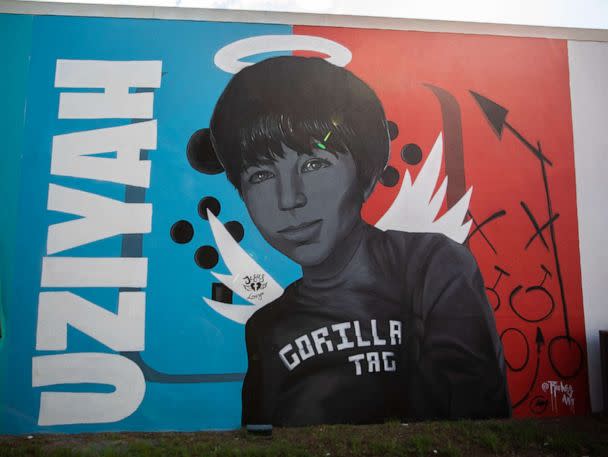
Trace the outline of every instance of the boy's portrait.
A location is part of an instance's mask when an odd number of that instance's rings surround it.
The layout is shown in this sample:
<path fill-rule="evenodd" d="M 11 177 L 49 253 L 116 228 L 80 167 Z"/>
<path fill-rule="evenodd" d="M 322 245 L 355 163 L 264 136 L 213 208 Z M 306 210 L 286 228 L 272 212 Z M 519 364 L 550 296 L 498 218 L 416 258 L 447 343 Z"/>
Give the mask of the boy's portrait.
<path fill-rule="evenodd" d="M 302 278 L 289 285 L 282 296 L 255 312 L 246 325 L 248 368 L 242 391 L 244 425 L 265 424 L 292 426 L 326 423 L 373 423 L 392 419 L 473 418 L 510 416 L 510 408 L 502 346 L 477 264 L 467 249 L 441 234 L 383 231 L 363 221 L 360 211 L 385 170 L 389 156 L 389 125 L 380 100 L 368 85 L 351 72 L 319 58 L 288 56 L 268 59 L 241 70 L 231 79 L 215 106 L 210 125 L 211 142 L 230 182 L 238 191 L 256 227 L 269 244 L 302 267 Z"/>

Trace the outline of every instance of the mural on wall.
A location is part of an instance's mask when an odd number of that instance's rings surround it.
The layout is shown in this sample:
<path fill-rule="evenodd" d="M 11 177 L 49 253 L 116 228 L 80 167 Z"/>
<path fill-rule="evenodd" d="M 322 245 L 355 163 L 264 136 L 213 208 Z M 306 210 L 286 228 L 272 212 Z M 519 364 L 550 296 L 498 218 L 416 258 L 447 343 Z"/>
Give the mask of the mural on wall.
<path fill-rule="evenodd" d="M 371 423 L 397 418 L 432 419 L 585 414 L 588 407 L 567 52 L 566 41 L 431 33 L 269 25 L 49 17 L 35 17 L 29 74 L 15 282 L 6 312 L 2 373 L 19 372 L 19 377 L 4 375 L 2 432 L 122 430 L 215 429 L 264 424 Z"/>
<path fill-rule="evenodd" d="M 347 70 L 314 57 L 285 56 L 271 58 L 240 71 L 229 83 L 213 111 L 210 132 L 213 148 L 228 177 L 241 196 L 253 221 L 266 242 L 302 267 L 302 277 L 288 286 L 283 294 L 252 314 L 246 325 L 248 368 L 243 387 L 243 424 L 309 425 L 319 423 L 378 422 L 397 417 L 430 418 L 507 416 L 510 412 L 503 355 L 491 309 L 477 265 L 467 249 L 441 235 L 377 229 L 361 220 L 361 209 L 387 165 L 389 153 L 389 128 L 381 103 L 369 87 Z M 253 301 L 266 292 L 266 274 L 249 274 L 238 262 L 236 275 L 247 290 L 253 283 Z M 377 224 L 384 229 L 414 215 L 393 206 Z M 436 140 L 436 151 L 441 154 L 442 136 Z"/>

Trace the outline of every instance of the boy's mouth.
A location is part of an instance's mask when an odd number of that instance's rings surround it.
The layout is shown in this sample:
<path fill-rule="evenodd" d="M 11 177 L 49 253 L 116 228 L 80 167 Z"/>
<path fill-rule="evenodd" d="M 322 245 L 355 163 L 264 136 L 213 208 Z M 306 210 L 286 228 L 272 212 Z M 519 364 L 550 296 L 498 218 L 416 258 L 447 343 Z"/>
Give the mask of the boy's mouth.
<path fill-rule="evenodd" d="M 277 233 L 281 234 L 285 238 L 291 241 L 295 241 L 300 242 L 311 240 L 319 234 L 322 223 L 322 219 L 318 219 L 310 222 L 306 222 L 298 225 L 289 226 L 277 231 Z"/>

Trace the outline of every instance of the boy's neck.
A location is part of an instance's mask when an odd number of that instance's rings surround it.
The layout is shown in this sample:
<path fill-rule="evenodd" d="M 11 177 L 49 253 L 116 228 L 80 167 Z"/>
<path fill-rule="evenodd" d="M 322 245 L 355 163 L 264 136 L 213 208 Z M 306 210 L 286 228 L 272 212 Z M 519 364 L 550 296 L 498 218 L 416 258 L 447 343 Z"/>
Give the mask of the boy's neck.
<path fill-rule="evenodd" d="M 303 267 L 303 271 L 302 284 L 306 287 L 327 287 L 334 283 L 340 283 L 343 276 L 348 274 L 349 266 L 358 261 L 358 257 L 362 254 L 360 248 L 365 237 L 365 234 L 369 227 L 363 220 L 358 219 L 347 236 L 322 263 L 314 266 Z"/>

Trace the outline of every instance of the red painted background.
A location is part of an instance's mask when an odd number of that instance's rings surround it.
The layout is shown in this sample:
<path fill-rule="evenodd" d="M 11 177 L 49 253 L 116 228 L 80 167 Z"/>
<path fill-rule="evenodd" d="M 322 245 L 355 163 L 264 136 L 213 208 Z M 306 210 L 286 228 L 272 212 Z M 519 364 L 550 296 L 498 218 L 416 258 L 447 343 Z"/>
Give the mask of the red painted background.
<path fill-rule="evenodd" d="M 433 33 L 296 26 L 293 33 L 325 37 L 345 45 L 353 54 L 349 69 L 370 85 L 382 100 L 388 118 L 398 125 L 399 135 L 392 143 L 390 165 L 399 170 L 400 182 L 394 187 L 378 186 L 362 212 L 369 223 L 375 223 L 395 198 L 406 168 L 415 178 L 442 128 L 442 117 L 438 100 L 424 84 L 439 86 L 452 94 L 460 104 L 466 187 L 474 187 L 469 210 L 478 224 L 502 209 L 506 214 L 488 223 L 470 237 L 468 244 L 479 264 L 487 287 L 492 287 L 498 278 L 497 266 L 511 274 L 502 276 L 495 288 L 500 304 L 492 291 L 487 294 L 494 307 L 498 330 L 503 339 L 511 397 L 515 416 L 581 414 L 589 413 L 585 338 L 580 271 L 567 45 L 564 40 L 557 40 Z M 549 219 L 540 161 L 506 127 L 500 140 L 493 130 L 469 90 L 489 98 L 509 110 L 507 122 L 535 147 L 540 142 L 543 153 L 553 164 L 547 167 L 547 179 L 554 216 L 558 215 L 553 224 L 563 288 L 563 299 L 549 226 L 541 231 L 547 248 L 539 235 L 525 248 L 536 230 L 520 202 L 525 203 L 541 228 Z M 420 145 L 424 158 L 418 165 L 410 165 L 401 160 L 401 148 L 410 142 Z M 574 403 L 569 404 L 562 390 L 572 386 Z M 519 285 L 513 300 L 513 308 L 509 304 L 509 297 Z M 542 264 L 550 273 L 543 282 Z M 547 293 L 537 289 L 525 290 L 542 284 Z M 551 396 L 551 380 L 558 391 Z"/>

